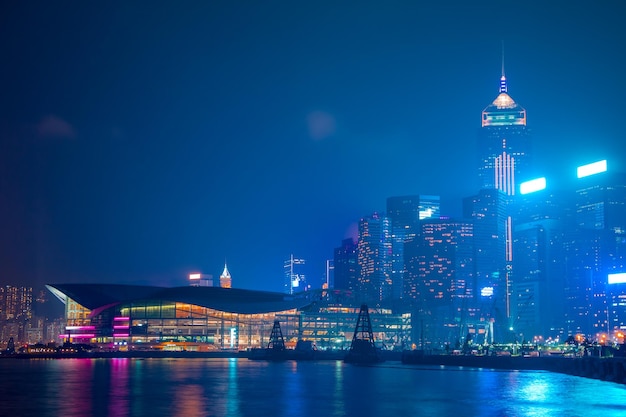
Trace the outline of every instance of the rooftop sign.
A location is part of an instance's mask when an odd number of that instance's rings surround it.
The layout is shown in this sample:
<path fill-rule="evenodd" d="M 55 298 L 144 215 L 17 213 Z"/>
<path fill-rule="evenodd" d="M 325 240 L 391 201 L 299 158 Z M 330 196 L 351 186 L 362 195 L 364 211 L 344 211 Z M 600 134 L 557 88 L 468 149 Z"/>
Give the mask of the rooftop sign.
<path fill-rule="evenodd" d="M 605 160 L 600 161 L 577 167 L 577 178 L 581 178 L 607 171 L 607 161 Z"/>
<path fill-rule="evenodd" d="M 520 184 L 520 194 L 527 194 L 542 190 L 546 188 L 546 178 L 544 177 L 539 178 L 524 182 Z"/>
<path fill-rule="evenodd" d="M 616 273 L 612 274 L 608 274 L 608 284 L 617 284 L 626 283 L 626 273 Z"/>

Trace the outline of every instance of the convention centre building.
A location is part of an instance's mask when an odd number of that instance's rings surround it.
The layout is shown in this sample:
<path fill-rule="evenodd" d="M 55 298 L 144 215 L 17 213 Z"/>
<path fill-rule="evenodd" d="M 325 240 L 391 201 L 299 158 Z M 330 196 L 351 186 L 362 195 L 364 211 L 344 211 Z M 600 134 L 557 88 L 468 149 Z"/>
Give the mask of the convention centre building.
<path fill-rule="evenodd" d="M 339 292 L 321 290 L 291 294 L 206 286 L 164 287 L 106 284 L 48 284 L 47 288 L 65 305 L 66 331 L 59 337 L 64 341 L 137 349 L 194 350 L 242 350 L 267 346 L 275 319 L 279 321 L 287 346 L 295 346 L 299 340 L 312 342 L 319 349 L 347 349 L 352 339 L 360 307 L 347 302 Z M 397 312 L 378 306 L 369 306 L 369 312 L 374 336 L 378 347 L 390 350 L 408 348 L 411 343 L 411 314 Z"/>

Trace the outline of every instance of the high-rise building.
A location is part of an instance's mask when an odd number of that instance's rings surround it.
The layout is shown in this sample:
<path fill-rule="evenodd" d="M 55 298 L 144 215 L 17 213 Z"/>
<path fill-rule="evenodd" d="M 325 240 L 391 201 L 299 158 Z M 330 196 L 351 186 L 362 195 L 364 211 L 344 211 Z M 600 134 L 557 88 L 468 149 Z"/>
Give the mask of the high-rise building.
<path fill-rule="evenodd" d="M 409 238 L 415 235 L 419 228 L 419 220 L 438 219 L 440 215 L 440 197 L 432 195 L 410 195 L 408 196 L 397 196 L 387 198 L 387 210 L 386 215 L 391 220 L 393 229 L 404 230 L 404 235 Z"/>
<path fill-rule="evenodd" d="M 536 336 L 551 337 L 564 334 L 564 320 L 565 316 L 564 299 L 564 279 L 562 230 L 561 222 L 556 219 L 545 219 L 516 225 L 515 232 L 514 250 L 515 256 L 513 265 L 514 277 L 511 303 L 512 317 L 511 326 L 518 339 L 533 340 Z"/>
<path fill-rule="evenodd" d="M 33 315 L 33 299 L 31 287 L 16 287 L 8 285 L 0 288 L 0 342 L 6 343 L 10 337 L 15 337 L 18 343 L 27 342 L 26 333 Z"/>
<path fill-rule="evenodd" d="M 607 295 L 608 319 L 610 329 L 617 333 L 623 334 L 626 333 L 626 273 L 608 274 Z M 623 335 L 620 339 L 624 340 Z"/>
<path fill-rule="evenodd" d="M 542 337 L 566 336 L 565 321 L 565 250 L 564 234 L 567 223 L 567 195 L 560 190 L 542 190 L 538 192 L 517 195 L 513 200 L 511 210 L 513 217 L 513 251 L 512 268 L 514 279 L 512 283 L 511 312 L 511 327 L 519 341 L 522 337 L 528 341 L 538 340 Z"/>
<path fill-rule="evenodd" d="M 407 241 L 405 254 L 407 266 L 405 286 L 405 299 L 411 300 L 423 326 L 427 331 L 426 338 L 430 342 L 441 342 L 456 340 L 465 335 L 464 326 L 477 320 L 473 300 L 475 295 L 474 264 L 473 225 L 472 220 L 455 220 L 442 218 L 423 221 L 420 225 L 421 230 L 415 239 Z"/>
<path fill-rule="evenodd" d="M 213 279 L 213 275 L 209 274 L 197 273 L 190 273 L 188 279 L 189 277 L 189 285 L 195 287 L 210 287 L 214 286 Z"/>
<path fill-rule="evenodd" d="M 306 275 L 304 269 L 306 262 L 304 259 L 295 257 L 292 253 L 289 258 L 284 261 L 283 270 L 284 268 L 284 291 L 288 294 L 293 294 L 293 293 L 307 290 L 306 283 Z"/>
<path fill-rule="evenodd" d="M 478 140 L 479 159 L 478 165 L 480 188 L 497 189 L 508 195 L 515 194 L 516 183 L 523 179 L 530 162 L 531 150 L 530 134 L 527 128 L 526 110 L 519 105 L 509 96 L 507 82 L 504 72 L 504 64 L 503 62 L 499 93 L 495 100 L 482 111 L 482 126 L 479 133 Z"/>
<path fill-rule="evenodd" d="M 343 240 L 340 247 L 334 249 L 334 288 L 342 290 L 349 291 L 353 293 L 357 291 L 358 287 L 358 275 L 357 245 L 351 237 Z"/>
<path fill-rule="evenodd" d="M 335 279 L 334 278 L 334 260 L 330 259 L 327 259 L 325 263 L 325 269 L 324 280 L 322 284 L 322 288 L 324 289 L 333 288 L 334 286 Z"/>
<path fill-rule="evenodd" d="M 219 279 L 220 285 L 220 287 L 225 288 L 231 288 L 232 286 L 232 280 L 230 272 L 228 270 L 226 262 L 225 261 L 224 269 Z"/>
<path fill-rule="evenodd" d="M 0 319 L 6 320 L 19 319 L 30 319 L 32 316 L 32 287 L 16 287 L 8 285 L 7 286 L 0 288 L 0 310 L 2 313 L 2 317 Z"/>
<path fill-rule="evenodd" d="M 390 221 L 388 217 L 375 213 L 359 220 L 359 234 L 357 248 L 357 256 L 359 269 L 358 286 L 358 295 L 361 301 L 378 301 L 391 298 L 392 294 L 391 262 L 392 246 Z"/>
<path fill-rule="evenodd" d="M 487 318 L 495 320 L 496 340 L 502 340 L 503 333 L 511 326 L 511 313 L 512 269 L 512 222 L 509 213 L 510 198 L 501 191 L 496 189 L 481 189 L 477 195 L 465 198 L 463 202 L 463 217 L 472 220 L 474 225 L 474 260 L 476 288 L 482 294 L 490 294 L 481 301 L 481 313 Z"/>
<path fill-rule="evenodd" d="M 511 197 L 515 195 L 518 185 L 529 173 L 531 150 L 531 139 L 527 124 L 526 110 L 513 100 L 508 93 L 508 85 L 504 70 L 504 56 L 503 58 L 498 97 L 482 111 L 481 126 L 478 136 L 478 174 L 480 191 L 478 195 L 464 200 L 464 217 L 474 219 L 476 275 L 478 286 L 493 299 L 490 316 L 490 320 L 495 320 L 495 328 L 501 340 L 505 340 L 503 332 L 510 332 L 514 319 L 512 315 L 512 295 L 514 279 L 513 258 L 513 221 L 510 209 Z"/>
<path fill-rule="evenodd" d="M 391 223 L 392 254 L 391 265 L 392 297 L 396 299 L 403 297 L 405 276 L 404 249 L 405 240 L 413 240 L 420 229 L 419 224 L 421 220 L 434 219 L 438 219 L 440 214 L 440 197 L 429 195 L 411 195 L 407 196 L 388 197 L 387 202 L 387 216 Z"/>
<path fill-rule="evenodd" d="M 609 333 L 615 329 L 615 317 L 626 315 L 626 306 L 623 312 L 619 312 L 619 303 L 612 308 L 612 300 L 619 299 L 619 294 L 614 291 L 623 287 L 619 285 L 609 285 L 608 276 L 626 272 L 626 175 L 608 172 L 605 167 L 603 171 L 590 175 L 579 175 L 575 195 L 575 212 L 573 216 L 573 227 L 569 228 L 566 238 L 567 260 L 566 289 L 568 330 L 572 332 Z"/>

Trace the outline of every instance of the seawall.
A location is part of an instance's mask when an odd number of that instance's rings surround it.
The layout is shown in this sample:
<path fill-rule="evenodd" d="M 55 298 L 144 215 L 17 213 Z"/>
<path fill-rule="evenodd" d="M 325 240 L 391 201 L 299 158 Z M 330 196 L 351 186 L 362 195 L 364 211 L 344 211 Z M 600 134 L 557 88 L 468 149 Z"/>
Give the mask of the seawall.
<path fill-rule="evenodd" d="M 594 357 L 590 356 L 573 358 L 567 357 L 542 356 L 538 357 L 504 356 L 447 355 L 429 355 L 416 351 L 407 351 L 402 354 L 402 363 L 409 364 L 453 366 L 479 368 L 519 370 L 542 370 L 613 382 L 622 384 L 626 384 L 626 358 L 618 357 Z"/>

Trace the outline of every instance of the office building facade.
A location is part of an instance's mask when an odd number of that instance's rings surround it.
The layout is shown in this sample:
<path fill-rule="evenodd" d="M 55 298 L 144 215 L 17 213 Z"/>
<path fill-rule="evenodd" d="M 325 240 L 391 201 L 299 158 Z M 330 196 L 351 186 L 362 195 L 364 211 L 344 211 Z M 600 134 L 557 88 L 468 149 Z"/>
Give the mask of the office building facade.
<path fill-rule="evenodd" d="M 406 268 L 404 260 L 404 246 L 406 241 L 414 240 L 420 231 L 420 221 L 431 219 L 438 219 L 440 215 L 440 197 L 431 195 L 411 195 L 407 196 L 388 197 L 387 201 L 387 209 L 386 213 L 391 225 L 392 254 L 391 265 L 392 297 L 395 299 L 401 299 L 404 295 Z"/>
<path fill-rule="evenodd" d="M 392 298 L 392 291 L 393 285 L 391 273 L 392 267 L 392 250 L 391 227 L 389 217 L 375 213 L 370 216 L 361 218 L 359 222 L 359 232 L 357 246 L 358 277 L 357 298 L 364 302 L 374 302 Z"/>
<path fill-rule="evenodd" d="M 358 264 L 358 249 L 357 245 L 352 238 L 343 239 L 341 246 L 334 249 L 334 284 L 333 288 L 340 290 L 348 291 L 353 294 L 358 290 L 359 265 Z"/>
<path fill-rule="evenodd" d="M 289 258 L 285 260 L 283 265 L 284 285 L 284 289 L 285 293 L 290 294 L 301 291 L 307 291 L 307 282 L 305 270 L 306 261 L 302 258 L 295 257 L 292 253 Z"/>
<path fill-rule="evenodd" d="M 620 311 L 621 305 L 619 289 L 624 287 L 609 282 L 609 276 L 626 272 L 626 175 L 605 171 L 578 179 L 574 193 L 574 211 L 571 224 L 566 235 L 567 263 L 566 280 L 567 322 L 570 332 L 581 332 L 595 334 L 603 333 L 609 334 L 625 325 L 616 317 L 622 317 L 626 314 Z"/>
<path fill-rule="evenodd" d="M 526 179 L 526 172 L 530 165 L 531 151 L 531 139 L 527 124 L 526 110 L 514 101 L 508 93 L 508 87 L 503 68 L 500 84 L 499 93 L 495 100 L 482 111 L 481 127 L 478 137 L 478 160 L 479 188 L 484 189 L 497 189 L 508 195 L 516 194 L 516 184 Z"/>
<path fill-rule="evenodd" d="M 407 278 L 405 288 L 405 298 L 412 301 L 414 315 L 424 328 L 423 332 L 425 341 L 438 347 L 447 341 L 460 339 L 466 331 L 468 324 L 479 320 L 474 303 L 475 296 L 473 222 L 464 220 L 442 219 L 424 220 L 420 225 L 420 231 L 416 239 L 407 241 L 405 253 L 407 268 Z"/>

